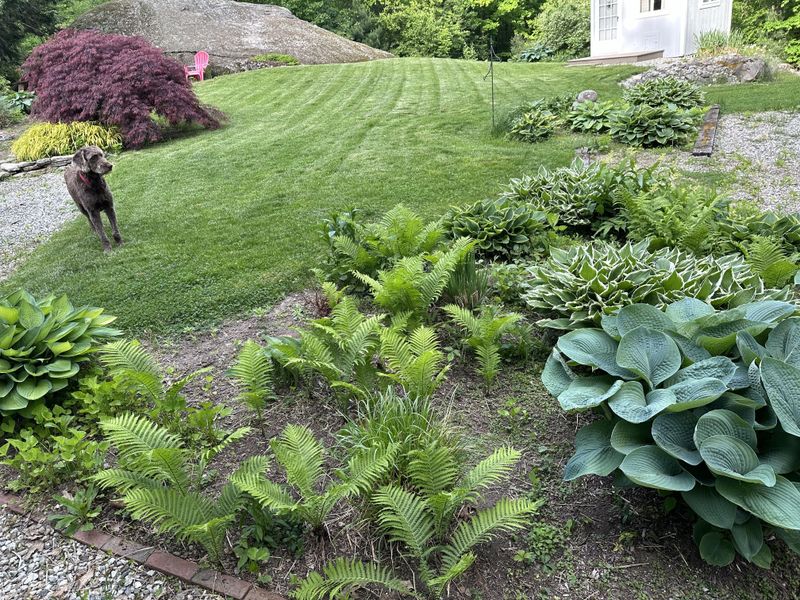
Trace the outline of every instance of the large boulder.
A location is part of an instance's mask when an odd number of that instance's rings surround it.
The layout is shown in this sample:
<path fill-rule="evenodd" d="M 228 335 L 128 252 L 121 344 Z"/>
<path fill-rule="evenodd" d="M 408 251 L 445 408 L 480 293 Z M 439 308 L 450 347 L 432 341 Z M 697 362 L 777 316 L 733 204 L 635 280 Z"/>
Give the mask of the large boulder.
<path fill-rule="evenodd" d="M 142 36 L 168 54 L 187 64 L 191 63 L 194 53 L 203 50 L 209 53 L 211 70 L 226 72 L 242 70 L 251 56 L 267 53 L 289 54 L 304 64 L 319 64 L 356 62 L 392 57 L 389 53 L 349 40 L 297 18 L 288 10 L 280 6 L 254 4 L 229 0 L 111 0 L 85 13 L 71 25 L 76 28 L 97 30 L 108 33 Z"/>
<path fill-rule="evenodd" d="M 687 80 L 703 85 L 717 83 L 739 83 L 755 81 L 767 77 L 769 73 L 769 68 L 767 64 L 762 58 L 735 54 L 728 54 L 704 58 L 691 57 L 672 59 L 662 59 L 654 66 L 647 71 L 633 76 L 622 83 L 623 87 L 630 87 L 647 80 L 671 77 Z"/>

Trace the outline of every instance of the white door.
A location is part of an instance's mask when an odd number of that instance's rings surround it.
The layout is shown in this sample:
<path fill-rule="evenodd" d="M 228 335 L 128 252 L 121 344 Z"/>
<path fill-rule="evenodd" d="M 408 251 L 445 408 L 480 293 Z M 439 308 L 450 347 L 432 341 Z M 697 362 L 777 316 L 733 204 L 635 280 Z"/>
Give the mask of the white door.
<path fill-rule="evenodd" d="M 613 54 L 619 52 L 618 32 L 619 22 L 619 0 L 596 0 L 596 9 L 595 34 L 592 46 L 592 55 L 600 55 Z"/>

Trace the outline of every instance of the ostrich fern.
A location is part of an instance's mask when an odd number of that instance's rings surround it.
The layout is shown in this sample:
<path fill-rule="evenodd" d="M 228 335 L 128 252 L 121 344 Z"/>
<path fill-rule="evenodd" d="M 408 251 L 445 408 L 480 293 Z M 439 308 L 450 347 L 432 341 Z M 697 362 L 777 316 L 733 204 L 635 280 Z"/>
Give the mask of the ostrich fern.
<path fill-rule="evenodd" d="M 474 351 L 478 360 L 479 370 L 487 385 L 493 382 L 497 374 L 501 360 L 500 351 L 500 337 L 523 317 L 517 313 L 499 314 L 496 308 L 492 306 L 484 306 L 477 317 L 470 310 L 454 305 L 448 305 L 443 309 L 468 334 L 467 343 Z"/>
<path fill-rule="evenodd" d="M 278 463 L 284 468 L 288 485 L 279 484 L 266 479 L 263 470 L 246 470 L 232 476 L 231 481 L 242 491 L 253 497 L 261 506 L 277 513 L 298 517 L 319 531 L 328 515 L 338 502 L 346 498 L 366 493 L 388 472 L 396 453 L 396 445 L 378 449 L 368 449 L 352 453 L 345 468 L 334 482 L 323 489 L 325 449 L 306 427 L 290 424 L 270 446 Z"/>
<path fill-rule="evenodd" d="M 262 347 L 251 339 L 244 343 L 234 366 L 229 370 L 229 374 L 237 383 L 241 390 L 239 398 L 256 412 L 259 421 L 261 421 L 262 411 L 266 405 L 267 401 L 275 399 L 272 374 L 273 370 L 273 364 L 271 358 L 267 356 Z"/>
<path fill-rule="evenodd" d="M 389 541 L 401 544 L 417 562 L 419 575 L 429 598 L 442 598 L 449 583 L 465 573 L 476 559 L 475 547 L 490 540 L 499 533 L 522 529 L 541 504 L 525 499 L 503 498 L 491 506 L 477 510 L 470 519 L 461 522 L 455 517 L 465 505 L 475 505 L 481 499 L 483 491 L 507 478 L 521 455 L 511 448 L 500 448 L 463 475 L 453 449 L 435 446 L 419 450 L 412 463 L 411 490 L 393 484 L 382 487 L 372 498 L 378 511 L 377 522 Z M 323 568 L 323 574 L 313 573 L 302 583 L 294 595 L 298 600 L 311 600 L 336 597 L 339 592 L 368 584 L 385 585 L 389 575 L 377 566 L 341 559 Z M 408 595 L 418 595 L 407 588 L 403 590 L 392 589 Z"/>
<path fill-rule="evenodd" d="M 115 489 L 122 494 L 126 510 L 136 519 L 153 523 L 160 531 L 172 534 L 179 539 L 201 544 L 213 561 L 220 562 L 225 534 L 241 505 L 241 493 L 230 483 L 224 486 L 218 499 L 213 499 L 201 494 L 201 482 L 211 460 L 225 448 L 249 433 L 249 428 L 238 429 L 216 446 L 201 453 L 197 461 L 193 462 L 195 453 L 186 448 L 179 437 L 142 416 L 127 413 L 117 417 L 102 420 L 100 426 L 106 438 L 117 449 L 118 467 L 104 470 L 93 477 L 101 487 Z M 242 465 L 236 475 L 241 476 L 250 471 L 265 468 L 262 460 L 250 460 Z"/>
<path fill-rule="evenodd" d="M 380 338 L 381 344 L 380 354 L 391 372 L 382 375 L 400 384 L 404 389 L 407 395 L 413 398 L 429 398 L 444 379 L 450 365 L 445 364 L 445 356 L 439 348 L 435 330 L 421 325 L 406 335 L 399 326 L 382 329 Z"/>

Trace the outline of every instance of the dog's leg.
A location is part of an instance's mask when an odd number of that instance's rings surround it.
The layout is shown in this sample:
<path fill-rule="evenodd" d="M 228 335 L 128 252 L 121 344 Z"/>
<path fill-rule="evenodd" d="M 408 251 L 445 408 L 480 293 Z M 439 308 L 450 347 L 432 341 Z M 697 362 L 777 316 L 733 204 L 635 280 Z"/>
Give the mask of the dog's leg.
<path fill-rule="evenodd" d="M 117 223 L 115 211 L 113 206 L 109 206 L 106 210 L 107 215 L 112 229 L 114 239 L 118 245 L 123 245 L 123 240 L 119 231 Z"/>
<path fill-rule="evenodd" d="M 104 230 L 103 224 L 99 212 L 95 211 L 91 211 L 89 214 L 90 221 L 103 246 L 104 252 L 111 252 L 111 246 Z"/>

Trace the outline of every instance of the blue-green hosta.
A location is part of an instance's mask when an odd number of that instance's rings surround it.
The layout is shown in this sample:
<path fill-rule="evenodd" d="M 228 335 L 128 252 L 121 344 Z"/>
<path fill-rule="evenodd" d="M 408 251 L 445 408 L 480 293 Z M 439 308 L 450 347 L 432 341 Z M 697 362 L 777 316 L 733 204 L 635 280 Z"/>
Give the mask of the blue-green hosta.
<path fill-rule="evenodd" d="M 576 452 L 566 465 L 565 480 L 587 475 L 616 475 L 621 482 L 678 493 L 699 518 L 695 531 L 702 557 L 712 564 L 725 565 L 733 560 L 736 552 L 761 567 L 770 567 L 771 551 L 765 543 L 765 528 L 786 540 L 788 545 L 800 553 L 800 319 L 796 304 L 764 300 L 721 312 L 698 299 L 686 298 L 661 310 L 646 304 L 633 304 L 602 320 L 602 328 L 580 329 L 561 336 L 543 372 L 541 380 L 568 413 L 601 408 L 605 417 L 585 426 L 576 436 Z"/>
<path fill-rule="evenodd" d="M 530 307 L 550 317 L 541 321 L 541 325 L 557 329 L 573 329 L 600 325 L 601 318 L 629 304 L 644 303 L 660 307 L 685 297 L 697 297 L 719 308 L 726 308 L 759 299 L 787 299 L 789 290 L 766 289 L 763 282 L 740 256 L 700 257 L 674 248 L 664 248 L 651 252 L 648 248 L 650 240 L 646 239 L 636 244 L 629 243 L 621 247 L 604 241 L 562 249 L 552 248 L 549 261 L 529 267 L 530 280 L 523 285 L 527 290 L 523 298 Z"/>
<path fill-rule="evenodd" d="M 107 327 L 116 318 L 103 313 L 103 308 L 83 307 L 75 309 L 66 296 L 57 297 L 53 296 L 38 300 L 23 289 L 0 299 L 0 413 L 7 414 L 25 410 L 31 403 L 41 401 L 67 386 L 70 379 L 78 373 L 80 363 L 85 361 L 103 343 L 120 335 L 118 330 Z"/>

